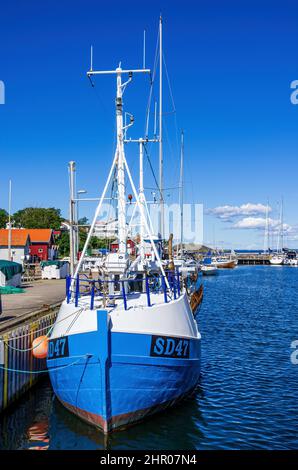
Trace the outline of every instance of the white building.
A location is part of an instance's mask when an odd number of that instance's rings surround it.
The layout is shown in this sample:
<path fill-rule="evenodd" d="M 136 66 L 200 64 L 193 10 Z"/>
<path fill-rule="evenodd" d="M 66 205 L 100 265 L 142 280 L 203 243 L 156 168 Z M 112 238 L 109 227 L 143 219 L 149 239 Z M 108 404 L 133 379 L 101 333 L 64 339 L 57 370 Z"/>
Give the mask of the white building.
<path fill-rule="evenodd" d="M 117 227 L 117 221 L 113 219 L 112 219 L 108 221 L 97 221 L 95 225 L 94 232 L 94 236 L 95 236 L 101 239 L 106 238 L 113 238 L 117 237 L 118 232 Z"/>
<path fill-rule="evenodd" d="M 0 229 L 0 259 L 12 261 L 23 264 L 25 258 L 30 255 L 30 238 L 29 234 L 25 231 L 19 230 L 11 230 L 11 259 L 9 259 L 8 244 L 9 230 L 4 229 Z"/>

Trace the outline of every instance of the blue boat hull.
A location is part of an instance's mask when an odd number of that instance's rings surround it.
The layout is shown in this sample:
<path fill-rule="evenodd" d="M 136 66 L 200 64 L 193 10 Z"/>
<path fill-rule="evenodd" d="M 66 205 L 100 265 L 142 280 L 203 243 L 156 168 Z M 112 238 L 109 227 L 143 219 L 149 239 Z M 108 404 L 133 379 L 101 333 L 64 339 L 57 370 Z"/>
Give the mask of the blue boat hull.
<path fill-rule="evenodd" d="M 189 339 L 160 337 L 144 334 L 114 332 L 110 330 L 105 311 L 98 311 L 98 331 L 70 335 L 64 338 L 51 340 L 52 344 L 50 348 L 47 362 L 51 380 L 55 394 L 65 407 L 86 421 L 100 428 L 106 433 L 126 426 L 136 422 L 147 416 L 171 406 L 191 392 L 198 382 L 200 371 L 200 340 L 196 338 Z M 63 341 L 67 341 L 62 352 Z M 153 337 L 155 342 L 153 347 Z"/>

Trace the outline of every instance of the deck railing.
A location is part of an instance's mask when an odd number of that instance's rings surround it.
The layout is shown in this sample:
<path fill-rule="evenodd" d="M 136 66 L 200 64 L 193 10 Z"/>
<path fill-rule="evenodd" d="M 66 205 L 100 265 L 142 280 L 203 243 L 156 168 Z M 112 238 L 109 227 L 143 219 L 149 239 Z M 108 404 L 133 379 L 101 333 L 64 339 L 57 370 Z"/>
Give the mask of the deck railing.
<path fill-rule="evenodd" d="M 74 302 L 76 307 L 79 305 L 79 299 L 90 295 L 90 309 L 94 310 L 94 302 L 96 297 L 100 297 L 106 302 L 111 302 L 116 299 L 123 299 L 124 309 L 128 310 L 128 300 L 139 293 L 145 293 L 147 298 L 147 306 L 152 307 L 152 294 L 163 293 L 164 297 L 164 304 L 173 299 L 177 299 L 181 296 L 182 284 L 182 276 L 178 271 L 165 271 L 166 276 L 160 275 L 145 275 L 137 279 L 127 278 L 121 278 L 112 280 L 98 279 L 89 279 L 86 274 L 81 274 L 74 278 L 69 275 L 66 279 L 66 297 L 67 303 Z M 166 278 L 169 283 L 167 288 Z"/>

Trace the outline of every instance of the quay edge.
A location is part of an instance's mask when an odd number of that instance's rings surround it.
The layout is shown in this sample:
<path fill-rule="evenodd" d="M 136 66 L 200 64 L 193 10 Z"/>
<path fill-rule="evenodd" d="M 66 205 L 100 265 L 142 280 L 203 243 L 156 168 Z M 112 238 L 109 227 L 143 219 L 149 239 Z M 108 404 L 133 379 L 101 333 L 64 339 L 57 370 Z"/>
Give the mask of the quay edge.
<path fill-rule="evenodd" d="M 13 403 L 34 385 L 42 374 L 37 373 L 46 369 L 46 360 L 37 359 L 32 355 L 31 347 L 33 340 L 37 337 L 46 334 L 55 321 L 60 303 L 59 302 L 46 307 L 0 323 L 0 413 Z M 17 372 L 19 371 L 29 371 L 27 372 Z"/>

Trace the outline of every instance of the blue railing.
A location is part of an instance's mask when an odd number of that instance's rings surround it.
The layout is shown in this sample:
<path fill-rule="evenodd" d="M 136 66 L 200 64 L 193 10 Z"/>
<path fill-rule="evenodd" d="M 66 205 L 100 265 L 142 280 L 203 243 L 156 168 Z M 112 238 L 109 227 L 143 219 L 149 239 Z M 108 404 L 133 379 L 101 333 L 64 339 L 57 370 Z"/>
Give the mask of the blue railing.
<path fill-rule="evenodd" d="M 95 297 L 101 297 L 111 301 L 114 299 L 123 299 L 124 309 L 128 310 L 128 299 L 139 293 L 145 293 L 147 298 L 147 306 L 152 307 L 152 294 L 160 293 L 164 293 L 164 302 L 166 303 L 170 300 L 179 298 L 181 296 L 182 278 L 181 274 L 177 271 L 166 271 L 165 276 L 161 275 L 148 275 L 135 279 L 127 278 L 123 278 L 111 280 L 93 279 L 89 279 L 86 274 L 81 274 L 74 278 L 69 275 L 66 279 L 66 297 L 67 303 L 74 302 L 76 307 L 79 305 L 79 299 L 86 296 L 90 296 L 90 309 L 93 310 L 94 306 Z"/>

